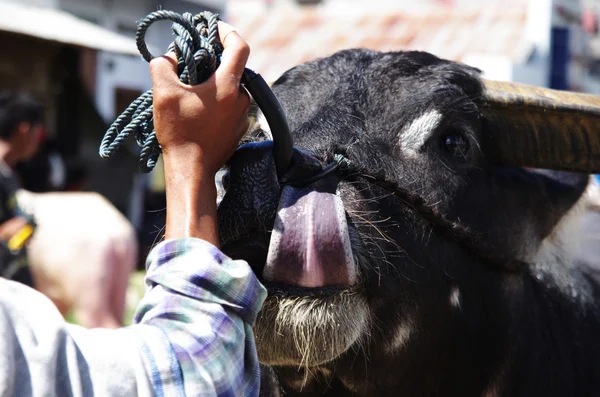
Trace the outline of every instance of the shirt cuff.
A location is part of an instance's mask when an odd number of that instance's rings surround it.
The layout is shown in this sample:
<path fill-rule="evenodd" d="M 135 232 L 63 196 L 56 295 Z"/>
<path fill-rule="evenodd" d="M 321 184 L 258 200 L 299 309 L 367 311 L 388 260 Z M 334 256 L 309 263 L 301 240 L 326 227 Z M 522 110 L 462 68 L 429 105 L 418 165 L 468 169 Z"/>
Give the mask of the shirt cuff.
<path fill-rule="evenodd" d="M 232 310 L 248 324 L 253 325 L 257 314 L 260 310 L 267 295 L 266 290 L 258 280 L 246 261 L 240 260 L 233 260 L 225 255 L 215 246 L 203 240 L 196 238 L 184 238 L 164 241 L 152 250 L 147 259 L 146 285 L 151 288 L 157 284 L 183 295 L 201 301 L 217 303 Z"/>

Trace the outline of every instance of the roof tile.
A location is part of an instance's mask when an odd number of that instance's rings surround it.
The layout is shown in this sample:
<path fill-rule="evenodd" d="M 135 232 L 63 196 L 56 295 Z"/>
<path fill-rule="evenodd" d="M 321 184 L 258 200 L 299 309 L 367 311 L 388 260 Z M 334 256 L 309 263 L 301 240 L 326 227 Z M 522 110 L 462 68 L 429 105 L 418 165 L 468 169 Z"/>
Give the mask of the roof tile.
<path fill-rule="evenodd" d="M 409 49 L 427 51 L 444 58 L 460 61 L 470 54 L 501 55 L 517 62 L 527 53 L 526 49 L 529 44 L 524 40 L 527 0 L 456 0 L 450 5 L 440 5 L 439 1 L 431 0 L 387 0 L 330 0 L 319 6 L 298 6 L 283 2 L 268 6 L 264 2 L 256 0 L 229 0 L 226 18 L 248 41 L 252 50 L 249 66 L 256 69 L 269 80 L 274 80 L 284 71 L 298 64 L 348 48 L 363 47 L 384 51 Z"/>

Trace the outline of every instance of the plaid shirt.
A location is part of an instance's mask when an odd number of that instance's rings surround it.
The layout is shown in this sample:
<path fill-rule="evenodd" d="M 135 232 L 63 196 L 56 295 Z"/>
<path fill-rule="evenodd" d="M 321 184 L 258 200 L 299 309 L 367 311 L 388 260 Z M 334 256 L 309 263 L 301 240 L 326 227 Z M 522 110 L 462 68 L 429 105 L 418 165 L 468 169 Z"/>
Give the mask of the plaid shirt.
<path fill-rule="evenodd" d="M 134 325 L 128 329 L 136 333 L 142 344 L 142 359 L 156 396 L 258 396 L 260 384 L 259 367 L 256 352 L 252 326 L 266 296 L 266 291 L 245 261 L 230 259 L 214 246 L 200 239 L 186 238 L 163 242 L 152 250 L 147 260 L 146 284 L 148 289 L 134 317 Z"/>

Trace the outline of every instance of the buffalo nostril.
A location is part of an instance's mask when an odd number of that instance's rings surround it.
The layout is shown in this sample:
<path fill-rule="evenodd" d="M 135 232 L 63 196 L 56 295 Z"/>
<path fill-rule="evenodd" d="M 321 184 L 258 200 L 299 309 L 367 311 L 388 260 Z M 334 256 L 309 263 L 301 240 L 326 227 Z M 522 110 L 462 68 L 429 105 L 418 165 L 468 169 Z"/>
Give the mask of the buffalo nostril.
<path fill-rule="evenodd" d="M 221 181 L 222 187 L 224 190 L 228 190 L 230 181 L 230 172 L 226 171 L 222 176 Z"/>

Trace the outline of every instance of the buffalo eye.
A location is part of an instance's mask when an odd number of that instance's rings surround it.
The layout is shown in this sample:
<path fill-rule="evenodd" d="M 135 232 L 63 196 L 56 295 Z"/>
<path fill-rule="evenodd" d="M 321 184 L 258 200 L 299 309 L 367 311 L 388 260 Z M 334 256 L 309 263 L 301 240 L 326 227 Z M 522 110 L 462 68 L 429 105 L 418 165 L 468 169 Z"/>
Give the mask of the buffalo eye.
<path fill-rule="evenodd" d="M 467 159 L 467 154 L 470 148 L 470 142 L 464 134 L 460 132 L 453 132 L 446 135 L 442 138 L 442 143 L 443 149 L 453 156 L 462 159 Z"/>

